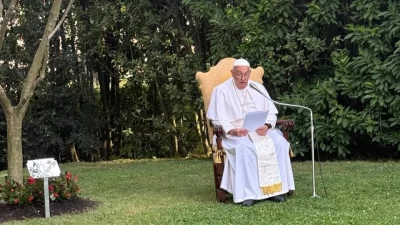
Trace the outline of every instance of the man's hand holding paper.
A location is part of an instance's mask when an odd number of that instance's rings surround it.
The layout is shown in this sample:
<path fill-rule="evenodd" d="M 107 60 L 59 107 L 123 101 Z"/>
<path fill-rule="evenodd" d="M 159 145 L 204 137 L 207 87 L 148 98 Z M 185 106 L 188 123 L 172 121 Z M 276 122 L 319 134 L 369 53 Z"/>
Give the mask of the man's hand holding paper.
<path fill-rule="evenodd" d="M 228 133 L 228 134 L 233 136 L 240 137 L 247 136 L 248 132 L 248 130 L 244 128 L 237 128 L 230 130 Z"/>
<path fill-rule="evenodd" d="M 265 136 L 267 134 L 268 128 L 266 125 L 262 125 L 261 127 L 256 130 L 256 133 L 261 136 Z"/>
<path fill-rule="evenodd" d="M 250 112 L 246 114 L 243 125 L 243 128 L 247 129 L 250 132 L 248 133 L 252 133 L 256 132 L 258 135 L 265 136 L 268 129 L 268 127 L 264 126 L 266 120 L 268 115 L 268 111 L 258 111 L 254 112 Z"/>

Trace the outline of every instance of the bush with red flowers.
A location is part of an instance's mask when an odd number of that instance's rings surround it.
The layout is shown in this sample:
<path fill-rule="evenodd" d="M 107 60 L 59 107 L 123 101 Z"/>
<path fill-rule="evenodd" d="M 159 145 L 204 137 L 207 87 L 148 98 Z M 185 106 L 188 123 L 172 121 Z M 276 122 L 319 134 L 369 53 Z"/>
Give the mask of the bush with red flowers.
<path fill-rule="evenodd" d="M 24 184 L 22 185 L 6 177 L 5 184 L 0 184 L 0 200 L 4 201 L 8 204 L 22 205 L 27 204 L 33 204 L 37 203 L 44 202 L 43 183 L 43 179 L 34 179 L 31 177 L 24 178 Z M 81 191 L 81 190 L 77 183 L 79 178 L 69 172 L 65 172 L 65 174 L 63 174 L 59 177 L 55 178 L 49 178 L 49 196 L 51 201 L 59 201 L 68 200 L 72 197 L 77 196 Z"/>

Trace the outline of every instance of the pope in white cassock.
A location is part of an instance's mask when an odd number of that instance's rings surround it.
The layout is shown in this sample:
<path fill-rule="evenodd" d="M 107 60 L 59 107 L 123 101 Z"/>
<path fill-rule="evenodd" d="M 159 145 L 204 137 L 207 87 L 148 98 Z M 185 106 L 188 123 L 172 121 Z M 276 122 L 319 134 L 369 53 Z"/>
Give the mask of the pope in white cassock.
<path fill-rule="evenodd" d="M 249 80 L 251 75 L 250 64 L 245 59 L 239 59 L 234 62 L 232 72 L 232 77 L 223 83 L 214 88 L 207 113 L 207 117 L 212 121 L 214 125 L 222 125 L 224 133 L 222 140 L 222 144 L 226 152 L 227 158 L 220 187 L 232 194 L 234 203 L 241 203 L 245 206 L 252 206 L 255 200 L 270 199 L 277 202 L 285 201 L 283 195 L 295 189 L 293 176 L 289 154 L 289 149 L 290 145 L 278 129 L 274 129 L 276 124 L 278 111 L 273 103 L 251 88 L 249 88 L 249 84 L 253 83 L 269 97 L 269 95 L 264 86 L 256 82 Z M 250 132 L 242 127 L 246 113 L 255 111 L 269 111 L 268 115 L 264 125 L 260 127 L 254 132 Z"/>

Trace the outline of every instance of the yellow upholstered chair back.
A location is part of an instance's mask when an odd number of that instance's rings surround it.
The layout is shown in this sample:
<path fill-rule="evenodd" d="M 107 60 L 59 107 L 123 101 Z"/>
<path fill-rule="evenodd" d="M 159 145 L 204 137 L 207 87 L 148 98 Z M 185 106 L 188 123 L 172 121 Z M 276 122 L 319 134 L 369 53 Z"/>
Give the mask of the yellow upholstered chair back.
<path fill-rule="evenodd" d="M 204 73 L 202 72 L 196 72 L 196 78 L 199 83 L 199 87 L 202 94 L 205 110 L 207 112 L 213 90 L 216 86 L 222 83 L 231 77 L 231 71 L 233 67 L 233 64 L 236 59 L 234 58 L 225 58 L 220 60 L 216 66 L 211 67 L 209 71 Z M 250 79 L 256 82 L 263 83 L 262 78 L 265 70 L 261 67 L 254 68 L 256 69 L 251 68 L 251 75 Z M 213 140 L 213 131 L 208 122 L 207 124 L 208 128 L 210 144 Z"/>

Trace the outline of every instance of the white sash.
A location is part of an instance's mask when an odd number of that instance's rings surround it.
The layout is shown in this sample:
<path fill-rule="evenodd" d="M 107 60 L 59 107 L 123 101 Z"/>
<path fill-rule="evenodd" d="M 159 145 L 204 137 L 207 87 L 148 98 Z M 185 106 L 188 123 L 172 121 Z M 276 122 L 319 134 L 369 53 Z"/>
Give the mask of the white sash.
<path fill-rule="evenodd" d="M 274 193 L 282 191 L 282 184 L 277 158 L 275 147 L 273 142 L 271 138 L 267 136 L 261 136 L 256 133 L 252 133 L 248 135 L 253 142 L 256 148 L 257 157 L 258 165 L 258 174 L 260 187 L 264 195 L 270 195 Z"/>

